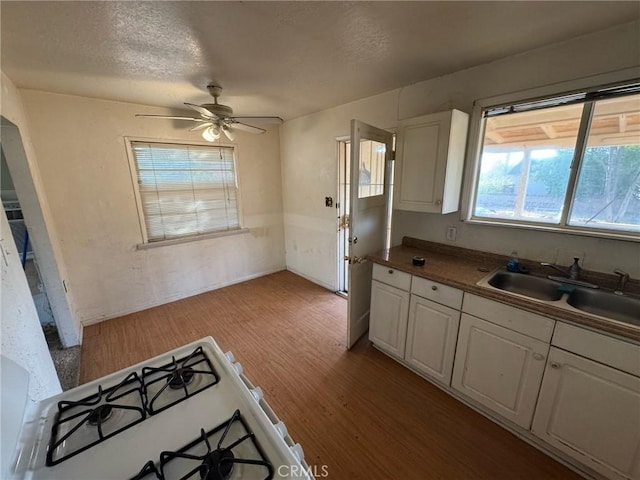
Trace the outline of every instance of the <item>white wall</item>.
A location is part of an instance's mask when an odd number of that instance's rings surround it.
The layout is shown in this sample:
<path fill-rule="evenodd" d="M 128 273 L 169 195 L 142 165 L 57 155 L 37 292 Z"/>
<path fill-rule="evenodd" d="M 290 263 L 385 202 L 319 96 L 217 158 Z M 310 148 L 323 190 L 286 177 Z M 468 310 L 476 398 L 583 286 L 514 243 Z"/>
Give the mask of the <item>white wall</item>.
<path fill-rule="evenodd" d="M 4 209 L 0 215 L 0 249 L 2 257 L 0 261 L 1 268 L 0 299 L 0 354 L 14 361 L 30 373 L 29 398 L 33 401 L 38 401 L 62 391 L 44 336 L 15 244 Z M 22 150 L 22 140 L 16 124 L 21 125 L 22 135 L 28 142 L 28 130 L 25 124 L 19 94 L 11 82 L 1 72 L 2 94 L 0 108 L 2 116 L 14 124 L 2 120 L 1 137 L 3 148 L 13 152 L 18 146 Z M 27 208 L 32 209 L 37 200 L 32 198 Z M 39 231 L 36 226 L 33 231 Z"/>
<path fill-rule="evenodd" d="M 199 293 L 282 269 L 285 267 L 278 126 L 261 135 L 237 134 L 238 157 L 237 161 L 245 225 L 251 233 L 202 240 L 141 250 L 135 248 L 142 240 L 124 136 L 163 140 L 183 140 L 202 141 L 198 133 L 187 131 L 192 125 L 177 121 L 134 118 L 135 113 L 160 114 L 176 113 L 160 108 L 29 90 L 21 90 L 50 210 L 55 222 L 67 271 L 68 287 L 76 300 L 76 315 L 83 324 L 92 323 Z"/>
<path fill-rule="evenodd" d="M 336 196 L 337 172 L 336 137 L 349 134 L 349 120 L 355 118 L 382 128 L 394 128 L 400 119 L 456 108 L 470 113 L 475 100 L 623 69 L 640 65 L 640 45 L 637 34 L 640 22 L 633 22 L 610 30 L 599 32 L 396 90 L 286 122 L 281 129 L 281 144 L 286 251 L 287 267 L 329 288 L 336 289 L 336 211 L 324 207 L 323 196 Z M 403 236 L 407 235 L 444 243 L 446 226 L 453 225 L 458 228 L 458 246 L 508 255 L 515 247 L 523 258 L 555 260 L 557 249 L 585 252 L 584 266 L 589 269 L 606 271 L 623 266 L 634 277 L 640 276 L 640 250 L 638 243 L 598 239 L 565 234 L 558 234 L 464 224 L 459 221 L 459 214 L 441 215 L 413 213 L 394 211 L 393 244 L 398 244 Z"/>
<path fill-rule="evenodd" d="M 14 361 L 27 370 L 30 374 L 29 397 L 32 401 L 38 401 L 61 392 L 61 386 L 53 364 L 24 273 L 6 215 L 3 209 L 0 220 L 0 247 L 2 254 L 1 264 L 2 272 L 0 295 L 0 354 Z"/>
<path fill-rule="evenodd" d="M 30 239 L 38 260 L 40 275 L 45 286 L 63 345 L 68 346 L 78 344 L 81 334 L 81 325 L 73 313 L 73 296 L 65 292 L 63 283 L 66 273 L 60 250 L 60 245 L 44 193 L 41 176 L 37 165 L 20 93 L 10 79 L 0 72 L 2 91 L 0 109 L 3 118 L 2 135 L 2 145 L 12 177 L 30 235 Z"/>
<path fill-rule="evenodd" d="M 30 376 L 28 395 L 32 401 L 38 401 L 62 391 L 36 311 L 5 212 L 3 209 L 0 213 L 0 250 L 1 254 L 0 311 L 0 354 L 12 360 L 29 372 Z M 29 136 L 25 123 L 19 95 L 13 84 L 0 71 L 1 93 L 0 113 L 3 117 L 0 139 L 4 149 L 15 150 L 17 141 L 22 149 L 22 141 L 28 142 Z M 37 221 L 33 229 L 41 245 L 48 237 L 41 232 L 42 225 Z M 29 199 L 27 208 L 31 213 L 36 207 L 37 199 Z M 20 133 L 16 125 L 21 127 Z"/>

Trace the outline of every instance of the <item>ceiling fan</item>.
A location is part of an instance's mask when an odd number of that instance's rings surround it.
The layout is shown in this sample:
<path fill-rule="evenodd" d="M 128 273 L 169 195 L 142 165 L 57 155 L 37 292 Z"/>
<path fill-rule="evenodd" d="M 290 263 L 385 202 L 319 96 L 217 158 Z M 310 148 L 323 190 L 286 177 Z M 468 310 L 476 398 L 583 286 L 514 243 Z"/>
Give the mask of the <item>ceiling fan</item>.
<path fill-rule="evenodd" d="M 196 122 L 199 123 L 188 131 L 197 131 L 202 130 L 202 137 L 209 142 L 214 142 L 223 134 L 231 141 L 235 139 L 234 130 L 240 130 L 257 134 L 263 133 L 267 130 L 248 124 L 244 122 L 274 124 L 282 124 L 283 120 L 279 117 L 271 116 L 234 116 L 232 108 L 218 103 L 218 99 L 223 89 L 218 85 L 212 84 L 207 86 L 208 91 L 214 99 L 214 103 L 198 105 L 187 103 L 184 104 L 199 113 L 199 118 L 193 117 L 136 114 L 136 117 L 181 120 Z"/>

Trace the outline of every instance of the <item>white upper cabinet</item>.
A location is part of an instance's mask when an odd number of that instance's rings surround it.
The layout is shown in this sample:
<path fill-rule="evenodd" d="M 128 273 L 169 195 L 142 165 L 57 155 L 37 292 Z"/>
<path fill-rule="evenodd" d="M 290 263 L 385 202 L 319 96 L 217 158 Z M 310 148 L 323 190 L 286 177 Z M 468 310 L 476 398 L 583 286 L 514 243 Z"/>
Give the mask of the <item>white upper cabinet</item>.
<path fill-rule="evenodd" d="M 468 126 L 468 114 L 457 110 L 443 112 L 401 121 L 399 125 L 395 172 L 395 184 L 394 209 L 431 213 L 450 213 L 458 210 Z"/>

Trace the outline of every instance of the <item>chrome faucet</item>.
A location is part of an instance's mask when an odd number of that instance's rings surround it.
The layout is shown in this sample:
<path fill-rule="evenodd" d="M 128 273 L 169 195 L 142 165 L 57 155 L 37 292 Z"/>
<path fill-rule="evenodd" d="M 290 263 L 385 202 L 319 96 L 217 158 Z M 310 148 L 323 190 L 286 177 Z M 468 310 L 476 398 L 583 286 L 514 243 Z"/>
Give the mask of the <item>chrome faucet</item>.
<path fill-rule="evenodd" d="M 617 287 L 614 292 L 615 294 L 619 295 L 623 295 L 624 289 L 630 277 L 628 273 L 623 271 L 619 269 L 616 269 L 612 272 L 620 277 L 618 286 Z"/>
<path fill-rule="evenodd" d="M 581 270 L 582 270 L 578 263 L 580 257 L 574 257 L 574 263 L 569 267 L 561 267 L 557 265 L 551 263 L 545 262 L 541 262 L 540 265 L 552 268 L 560 272 L 567 277 L 572 280 L 578 280 L 580 275 Z"/>

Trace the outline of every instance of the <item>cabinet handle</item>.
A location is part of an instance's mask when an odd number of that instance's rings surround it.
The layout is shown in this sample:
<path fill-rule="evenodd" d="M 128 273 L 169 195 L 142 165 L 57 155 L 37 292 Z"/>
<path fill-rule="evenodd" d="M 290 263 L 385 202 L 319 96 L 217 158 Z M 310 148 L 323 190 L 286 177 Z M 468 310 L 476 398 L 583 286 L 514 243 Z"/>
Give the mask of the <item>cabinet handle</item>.
<path fill-rule="evenodd" d="M 438 288 L 436 285 L 432 285 L 431 288 L 434 292 L 435 291 L 439 289 Z"/>
<path fill-rule="evenodd" d="M 394 270 L 390 269 L 388 271 L 389 274 L 393 274 L 394 272 Z"/>
<path fill-rule="evenodd" d="M 560 369 L 561 365 L 559 363 L 555 362 L 551 362 L 550 364 L 551 368 L 558 369 Z"/>
<path fill-rule="evenodd" d="M 534 353 L 533 356 L 534 359 L 537 360 L 542 360 L 546 357 L 545 356 L 539 353 Z"/>

